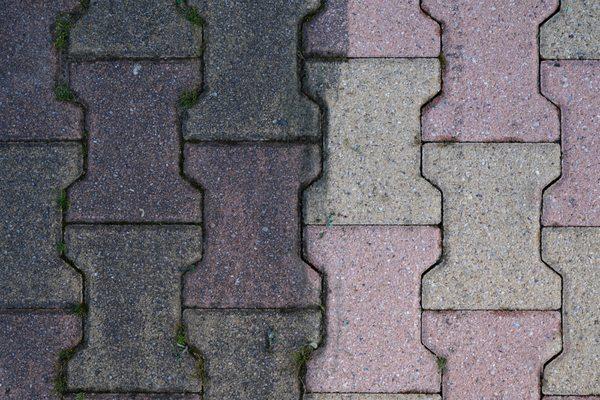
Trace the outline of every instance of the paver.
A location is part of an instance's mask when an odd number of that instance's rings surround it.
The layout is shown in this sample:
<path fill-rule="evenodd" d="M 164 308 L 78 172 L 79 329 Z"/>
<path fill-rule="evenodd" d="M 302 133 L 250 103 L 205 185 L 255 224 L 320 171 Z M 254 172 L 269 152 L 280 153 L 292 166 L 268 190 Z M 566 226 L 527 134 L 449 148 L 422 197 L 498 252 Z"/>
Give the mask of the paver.
<path fill-rule="evenodd" d="M 442 93 L 423 110 L 423 140 L 431 141 L 502 142 L 506 141 L 535 142 L 556 141 L 560 135 L 558 110 L 538 92 L 538 25 L 555 11 L 559 0 L 423 0 L 422 7 L 431 15 L 442 23 L 442 48 L 444 64 Z"/>
<path fill-rule="evenodd" d="M 600 396 L 544 396 L 543 399 L 546 400 L 600 400 Z"/>
<path fill-rule="evenodd" d="M 540 212 L 543 188 L 559 176 L 560 149 L 557 144 L 472 144 L 426 144 L 423 150 L 423 173 L 443 192 L 444 255 L 442 261 L 423 277 L 423 306 L 427 309 L 537 309 L 560 309 L 561 278 L 541 261 L 540 248 Z"/>
<path fill-rule="evenodd" d="M 365 57 L 437 57 L 440 50 L 440 26 L 420 9 L 419 0 L 326 0 L 325 9 L 304 25 L 304 41 L 308 54 L 332 56 Z"/>
<path fill-rule="evenodd" d="M 545 192 L 542 224 L 554 226 L 600 226 L 600 136 L 600 124 L 598 92 L 600 85 L 600 61 L 555 61 L 542 63 L 542 92 L 561 108 L 562 130 L 562 178 Z"/>
<path fill-rule="evenodd" d="M 304 396 L 304 400 L 441 400 L 440 395 L 414 394 L 325 394 L 318 393 L 314 394 L 308 394 Z"/>
<path fill-rule="evenodd" d="M 439 229 L 434 227 L 335 226 L 330 227 L 308 226 L 305 233 L 307 260 L 324 273 L 327 279 L 326 308 L 325 314 L 326 340 L 308 364 L 306 386 L 308 392 L 385 393 L 433 393 L 439 391 L 440 378 L 435 357 L 420 343 L 420 282 L 422 273 L 435 263 L 441 251 L 441 237 Z"/>
<path fill-rule="evenodd" d="M 188 22 L 173 0 L 124 0 L 115 2 L 111 0 L 92 0 L 86 13 L 74 25 L 71 33 L 70 54 L 80 59 L 89 58 L 177 58 L 194 57 L 199 55 L 201 39 L 201 28 Z"/>
<path fill-rule="evenodd" d="M 0 204 L 2 204 L 2 215 L 0 219 L 0 308 L 47 308 L 66 307 L 81 301 L 81 277 L 77 271 L 63 261 L 60 254 L 62 238 L 61 229 L 61 190 L 65 188 L 81 174 L 82 168 L 81 146 L 74 143 L 43 144 L 0 144 L 0 167 L 4 172 L 0 174 Z"/>
<path fill-rule="evenodd" d="M 177 347 L 177 330 L 180 323 L 181 305 L 180 296 L 181 276 L 201 255 L 201 236 L 200 227 L 189 226 L 89 225 L 69 225 L 66 230 L 67 254 L 85 275 L 87 298 L 89 310 L 86 320 L 86 341 L 82 350 L 77 352 L 68 364 L 69 388 L 74 391 L 129 392 L 200 392 L 196 362 L 190 354 Z"/>
<path fill-rule="evenodd" d="M 95 394 L 85 393 L 83 399 L 84 400 L 201 400 L 200 395 L 196 394 L 125 394 Z M 77 394 L 65 396 L 65 400 L 80 400 L 81 398 L 76 398 Z"/>
<path fill-rule="evenodd" d="M 300 258 L 300 221 L 299 198 L 301 189 L 316 177 L 319 171 L 319 148 L 315 145 L 289 144 L 247 144 L 232 146 L 225 144 L 197 144 L 185 145 L 185 172 L 204 189 L 205 251 L 200 265 L 185 277 L 184 298 L 186 306 L 208 308 L 286 308 L 320 304 L 320 275 Z"/>
<path fill-rule="evenodd" d="M 60 102 L 55 99 L 54 88 L 56 84 L 55 77 L 58 73 L 58 55 L 53 44 L 52 29 L 60 13 L 70 11 L 79 4 L 78 0 L 39 1 L 29 0 L 17 1 L 4 0 L 0 2 L 0 38 L 0 52 L 1 56 L 0 61 L 0 141 L 48 140 L 59 139 L 78 139 L 81 134 L 82 109 L 72 104 Z"/>
<path fill-rule="evenodd" d="M 320 0 L 283 0 L 261 1 L 243 0 L 232 2 L 220 2 L 200 0 L 191 0 L 190 4 L 197 7 L 206 24 L 207 43 L 204 55 L 204 87 L 197 105 L 189 111 L 183 130 L 185 140 L 230 140 L 234 141 L 255 140 L 294 140 L 306 138 L 318 139 L 320 135 L 320 115 L 318 106 L 300 92 L 298 78 L 298 48 L 299 26 L 304 16 L 319 7 Z"/>
<path fill-rule="evenodd" d="M 185 310 L 184 315 L 185 324 L 188 328 L 188 337 L 191 345 L 197 348 L 203 355 L 203 363 L 206 382 L 203 394 L 204 400 L 221 400 L 225 399 L 248 400 L 296 400 L 300 398 L 300 381 L 298 377 L 299 369 L 308 349 L 312 349 L 320 340 L 320 311 L 307 309 L 286 311 L 270 310 Z"/>
<path fill-rule="evenodd" d="M 541 398 L 540 387 L 540 378 L 543 364 L 560 351 L 560 313 L 551 311 L 538 312 L 534 311 L 467 311 L 457 312 L 453 311 L 437 312 L 423 312 L 423 343 L 445 361 L 442 389 L 442 395 L 445 400 L 517 399 L 528 400 L 536 400 Z"/>
<path fill-rule="evenodd" d="M 540 49 L 542 57 L 549 59 L 600 59 L 600 26 L 598 22 L 600 18 L 600 3 L 596 0 L 561 0 L 560 11 L 540 27 Z"/>
<path fill-rule="evenodd" d="M 600 310 L 598 303 L 600 296 L 600 228 L 545 228 L 542 233 L 543 259 L 563 276 L 563 352 L 545 367 L 543 393 L 548 394 L 581 395 L 600 395 L 600 330 L 598 326 L 600 322 Z"/>
<path fill-rule="evenodd" d="M 68 222 L 199 222 L 201 218 L 201 193 L 179 175 L 180 145 L 176 104 L 180 95 L 199 78 L 199 65 L 197 61 L 168 60 L 163 62 L 141 61 L 86 62 L 71 65 L 72 86 L 87 105 L 89 128 L 87 172 L 84 179 L 76 183 L 68 192 L 73 206 L 68 211 Z"/>
<path fill-rule="evenodd" d="M 420 175 L 420 107 L 439 90 L 439 63 L 434 59 L 406 60 L 381 60 L 351 60 L 347 62 L 309 62 L 306 67 L 308 75 L 306 87 L 313 97 L 322 99 L 327 107 L 324 172 L 320 179 L 304 192 L 304 221 L 311 224 L 438 224 L 441 219 L 441 193 Z"/>
<path fill-rule="evenodd" d="M 4 400 L 21 400 L 25 399 L 48 400 L 59 400 L 60 396 L 55 391 L 55 382 L 57 365 L 60 351 L 76 346 L 81 337 L 81 322 L 78 317 L 60 312 L 34 311 L 0 311 L 0 397 Z"/>

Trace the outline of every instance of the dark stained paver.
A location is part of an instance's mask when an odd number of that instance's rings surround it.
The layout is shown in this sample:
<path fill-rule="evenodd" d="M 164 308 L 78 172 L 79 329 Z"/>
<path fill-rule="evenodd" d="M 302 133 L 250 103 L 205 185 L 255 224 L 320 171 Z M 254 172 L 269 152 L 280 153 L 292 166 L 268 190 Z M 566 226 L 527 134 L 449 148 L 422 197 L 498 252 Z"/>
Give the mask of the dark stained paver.
<path fill-rule="evenodd" d="M 75 105 L 56 101 L 54 91 L 58 57 L 53 45 L 52 28 L 60 12 L 69 11 L 79 4 L 79 0 L 56 0 L 50 1 L 28 0 L 0 0 L 0 141 L 64 139 L 78 139 L 81 135 L 82 110 Z"/>
<path fill-rule="evenodd" d="M 315 138 L 320 135 L 319 125 L 320 117 L 318 106 L 300 92 L 298 80 L 298 29 L 302 18 L 319 5 L 319 0 L 288 0 L 256 1 L 252 0 L 222 1 L 192 0 L 190 4 L 197 6 L 206 23 L 207 46 L 204 55 L 205 86 L 198 105 L 189 111 L 189 117 L 184 126 L 185 139 L 201 140 L 291 140 L 306 137 Z"/>
<path fill-rule="evenodd" d="M 55 381 L 60 352 L 76 345 L 81 340 L 81 322 L 78 317 L 62 313 L 46 312 L 24 311 L 20 312 L 0 312 L 0 400 L 59 400 L 60 396 L 55 391 Z"/>
<path fill-rule="evenodd" d="M 205 250 L 202 261 L 196 269 L 185 277 L 184 297 L 186 306 L 209 308 L 270 308 L 295 307 L 320 304 L 320 275 L 300 258 L 300 189 L 316 177 L 320 168 L 319 147 L 314 145 L 240 144 L 235 146 L 206 144 L 185 145 L 185 172 L 201 185 L 204 191 Z"/>
<path fill-rule="evenodd" d="M 306 349 L 316 347 L 320 339 L 320 312 L 315 310 L 299 310 L 287 312 L 272 310 L 185 310 L 184 320 L 187 327 L 190 344 L 202 352 L 206 381 L 203 400 L 296 400 L 300 398 L 300 388 L 299 371 Z"/>
<path fill-rule="evenodd" d="M 8 144 L 0 145 L 0 201 L 1 214 L 0 221 L 0 308 L 13 308 L 64 307 L 81 301 L 81 276 L 60 258 L 61 228 L 61 207 L 59 203 L 61 189 L 65 188 L 78 177 L 82 170 L 81 146 L 73 143 L 66 144 Z"/>
<path fill-rule="evenodd" d="M 85 274 L 87 298 L 89 309 L 86 321 L 86 342 L 84 348 L 71 359 L 68 366 L 69 389 L 74 390 L 112 392 L 200 392 L 197 364 L 190 354 L 177 347 L 177 331 L 181 313 L 180 290 L 182 273 L 201 256 L 201 227 L 187 226 L 111 226 L 69 225 L 66 232 L 68 255 Z"/>
<path fill-rule="evenodd" d="M 198 222 L 201 217 L 201 194 L 179 175 L 180 140 L 177 128 L 178 120 L 176 106 L 180 94 L 197 81 L 199 73 L 199 62 L 181 61 L 137 62 L 131 61 L 80 63 L 74 64 L 71 69 L 73 87 L 87 105 L 89 125 L 88 154 L 88 166 L 85 178 L 73 186 L 69 192 L 72 204 L 67 217 L 70 222 L 106 222 L 117 221 L 140 222 Z"/>

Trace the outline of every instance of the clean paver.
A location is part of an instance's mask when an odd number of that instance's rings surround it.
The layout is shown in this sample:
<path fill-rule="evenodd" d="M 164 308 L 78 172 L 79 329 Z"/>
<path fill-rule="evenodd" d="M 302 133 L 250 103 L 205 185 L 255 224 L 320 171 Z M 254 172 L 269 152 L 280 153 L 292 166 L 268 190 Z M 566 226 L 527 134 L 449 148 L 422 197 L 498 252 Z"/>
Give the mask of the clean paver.
<path fill-rule="evenodd" d="M 539 77 L 538 26 L 558 7 L 558 0 L 423 0 L 423 8 L 443 24 L 442 47 L 444 63 L 442 93 L 423 110 L 423 140 L 430 141 L 503 142 L 508 141 L 531 142 L 546 142 L 558 140 L 560 134 L 558 109 L 539 93 L 538 82 Z"/>
<path fill-rule="evenodd" d="M 355 393 L 435 393 L 440 389 L 440 377 L 435 356 L 422 345 L 420 339 L 420 282 L 422 273 L 435 263 L 441 251 L 441 231 L 435 227 L 352 226 L 338 226 L 330 227 L 308 226 L 305 233 L 307 259 L 327 276 L 327 285 L 325 318 L 326 340 L 322 348 L 316 352 L 307 367 L 306 386 L 308 392 Z"/>
<path fill-rule="evenodd" d="M 545 192 L 542 224 L 553 226 L 600 226 L 600 117 L 598 113 L 600 106 L 599 94 L 600 84 L 600 61 L 554 61 L 542 63 L 541 78 L 542 93 L 561 107 L 562 133 L 562 178 Z"/>
<path fill-rule="evenodd" d="M 440 50 L 440 26 L 420 9 L 419 0 L 328 0 L 325 4 L 325 9 L 315 16 L 309 23 L 305 24 L 303 37 L 306 50 L 310 54 L 330 56 L 361 57 L 437 57 Z"/>
<path fill-rule="evenodd" d="M 599 305 L 600 293 L 600 228 L 545 228 L 542 233 L 543 259 L 563 276 L 563 352 L 545 367 L 543 393 L 548 394 L 581 395 L 600 395 L 600 309 Z"/>
<path fill-rule="evenodd" d="M 544 363 L 561 350 L 560 331 L 560 312 L 546 311 L 537 312 L 499 311 L 469 311 L 457 312 L 453 311 L 437 312 L 429 311 L 423 313 L 423 343 L 445 361 L 443 376 L 442 395 L 445 400 L 511 399 L 536 400 L 541 399 L 540 386 L 540 378 Z"/>
<path fill-rule="evenodd" d="M 309 393 L 304 396 L 304 400 L 441 400 L 440 395 L 414 394 L 340 394 L 318 393 Z"/>
<path fill-rule="evenodd" d="M 304 221 L 309 224 L 438 224 L 441 219 L 441 193 L 422 177 L 420 171 L 421 144 L 420 139 L 420 107 L 439 90 L 439 63 L 435 59 L 401 60 L 351 60 L 347 62 L 309 62 L 306 67 L 308 75 L 306 88 L 313 97 L 322 99 L 327 106 L 324 172 L 320 179 L 304 192 Z"/>
<path fill-rule="evenodd" d="M 428 309 L 498 309 L 525 310 L 560 309 L 561 278 L 541 261 L 540 246 L 540 212 L 543 188 L 560 175 L 560 147 L 556 144 L 426 144 L 423 150 L 423 174 L 440 188 L 444 195 L 443 206 L 444 254 L 441 262 L 423 277 L 423 308 Z"/>

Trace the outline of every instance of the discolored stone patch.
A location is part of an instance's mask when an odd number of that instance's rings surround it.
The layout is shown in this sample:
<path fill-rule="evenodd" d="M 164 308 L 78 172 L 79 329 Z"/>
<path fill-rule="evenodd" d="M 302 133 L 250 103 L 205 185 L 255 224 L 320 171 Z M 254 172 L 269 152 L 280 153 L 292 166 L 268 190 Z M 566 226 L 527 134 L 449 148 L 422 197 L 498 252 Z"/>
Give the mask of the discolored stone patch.
<path fill-rule="evenodd" d="M 440 50 L 440 29 L 438 24 L 421 10 L 418 0 L 328 0 L 325 4 L 325 9 L 304 26 L 304 43 L 308 53 L 313 54 L 332 56 L 363 57 L 437 57 Z"/>
<path fill-rule="evenodd" d="M 320 179 L 304 192 L 304 221 L 309 224 L 438 224 L 441 219 L 441 194 L 420 174 L 420 107 L 440 89 L 438 60 L 351 60 L 347 62 L 307 62 L 307 89 L 311 95 L 324 101 L 327 107 L 324 172 Z"/>
<path fill-rule="evenodd" d="M 43 308 L 66 307 L 81 301 L 81 276 L 61 259 L 62 244 L 61 221 L 62 217 L 61 204 L 61 191 L 80 175 L 82 168 L 81 145 L 73 143 L 58 144 L 0 144 L 0 167 L 4 173 L 0 174 L 0 238 L 0 308 Z"/>
<path fill-rule="evenodd" d="M 459 0 L 455 1 L 439 0 L 424 0 L 422 4 L 424 9 L 443 25 L 442 46 L 444 64 L 442 93 L 423 109 L 423 139 L 429 141 L 501 142 L 509 141 L 530 142 L 545 142 L 558 140 L 560 134 L 558 110 L 546 99 L 539 94 L 538 81 L 539 66 L 538 43 L 538 26 L 558 7 L 558 0 Z"/>
<path fill-rule="evenodd" d="M 45 140 L 76 139 L 81 136 L 82 109 L 72 104 L 61 102 L 55 99 L 54 88 L 56 84 L 55 76 L 58 72 L 58 55 L 53 44 L 53 28 L 60 13 L 70 11 L 79 4 L 79 0 L 36 1 L 32 0 L 10 1 L 3 0 L 0 4 L 1 11 L 0 17 L 0 70 L 0 141 Z"/>
<path fill-rule="evenodd" d="M 311 393 L 304 396 L 304 400 L 441 400 L 440 395 L 414 394 L 345 394 L 323 393 Z"/>
<path fill-rule="evenodd" d="M 541 261 L 540 248 L 540 212 L 543 188 L 560 175 L 560 147 L 555 144 L 426 144 L 423 149 L 423 174 L 444 192 L 444 253 L 442 261 L 424 276 L 422 293 L 424 309 L 505 309 L 518 310 L 560 309 L 561 278 Z"/>
<path fill-rule="evenodd" d="M 326 304 L 326 340 L 308 364 L 306 386 L 308 392 L 375 393 L 431 393 L 439 391 L 440 377 L 435 357 L 421 344 L 420 337 L 420 282 L 422 273 L 435 263 L 441 251 L 440 229 L 432 227 L 339 226 L 328 227 L 308 226 L 305 233 L 307 259 L 325 274 L 327 283 Z"/>

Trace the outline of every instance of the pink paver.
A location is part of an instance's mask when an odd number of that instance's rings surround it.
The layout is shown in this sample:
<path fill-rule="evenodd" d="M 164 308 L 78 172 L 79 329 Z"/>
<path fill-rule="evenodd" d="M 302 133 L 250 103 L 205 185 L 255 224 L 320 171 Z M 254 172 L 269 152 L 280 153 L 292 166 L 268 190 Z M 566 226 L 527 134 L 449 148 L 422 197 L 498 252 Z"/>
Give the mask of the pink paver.
<path fill-rule="evenodd" d="M 561 107 L 562 131 L 562 176 L 559 181 L 547 190 L 544 197 L 544 206 L 542 220 L 542 225 L 559 226 L 600 226 L 600 115 L 597 111 L 600 107 L 599 93 L 600 85 L 600 61 L 554 61 L 542 63 L 541 72 L 542 78 L 541 82 L 542 92 Z"/>
<path fill-rule="evenodd" d="M 543 400 L 600 400 L 600 396 L 544 396 Z"/>
<path fill-rule="evenodd" d="M 540 378 L 544 363 L 560 351 L 560 312 L 548 311 L 449 311 L 440 312 L 428 311 L 423 313 L 423 343 L 437 355 L 446 359 L 446 363 L 443 375 L 442 392 L 444 400 L 489 400 L 504 399 L 535 400 L 540 399 Z"/>
<path fill-rule="evenodd" d="M 306 230 L 306 253 L 309 261 L 325 273 L 328 291 L 326 295 L 326 340 L 322 349 L 317 351 L 309 363 L 307 371 L 307 391 L 315 392 L 403 393 L 412 392 L 430 393 L 439 391 L 440 379 L 435 356 L 422 345 L 420 339 L 420 281 L 422 273 L 436 261 L 441 251 L 440 229 L 433 227 L 348 226 L 323 227 L 310 226 Z"/>
<path fill-rule="evenodd" d="M 556 141 L 560 135 L 558 110 L 538 92 L 538 25 L 557 8 L 558 0 L 423 0 L 423 9 L 442 22 L 442 50 L 445 62 L 442 93 L 425 108 L 422 120 L 423 139 L 427 141 L 456 141 L 495 142 L 510 141 L 533 142 Z"/>
<path fill-rule="evenodd" d="M 305 26 L 304 34 L 307 53 L 353 57 L 437 57 L 440 50 L 440 29 L 438 24 L 420 9 L 419 0 L 327 0 L 326 9 Z"/>

